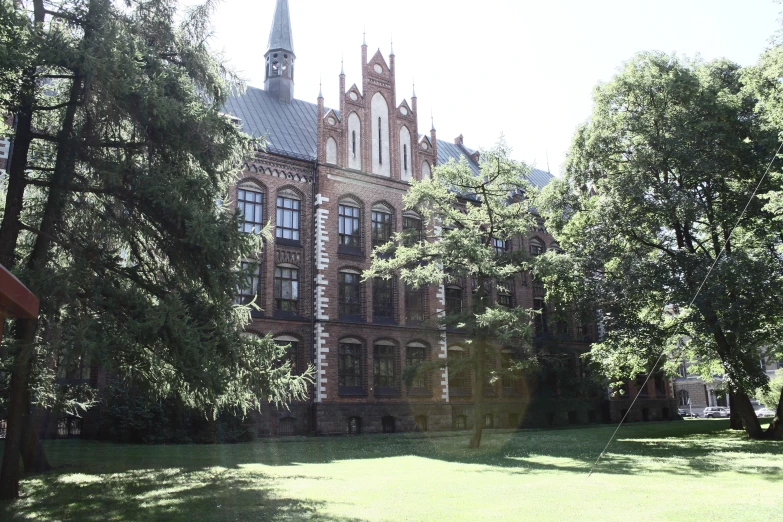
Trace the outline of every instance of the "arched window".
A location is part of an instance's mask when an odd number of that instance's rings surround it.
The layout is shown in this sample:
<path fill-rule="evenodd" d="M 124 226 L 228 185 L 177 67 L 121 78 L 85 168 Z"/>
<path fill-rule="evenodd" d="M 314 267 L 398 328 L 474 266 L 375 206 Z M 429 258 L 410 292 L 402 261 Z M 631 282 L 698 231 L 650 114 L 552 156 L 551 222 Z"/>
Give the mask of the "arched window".
<path fill-rule="evenodd" d="M 353 169 L 360 170 L 362 166 L 361 161 L 361 120 L 355 112 L 351 112 L 348 118 L 348 127 L 350 134 L 350 138 L 348 160 L 348 167 Z"/>
<path fill-rule="evenodd" d="M 410 179 L 412 173 L 410 168 L 409 155 L 411 140 L 411 134 L 407 127 L 403 126 L 399 130 L 400 156 L 400 167 L 401 179 L 404 181 Z"/>
<path fill-rule="evenodd" d="M 241 305 L 251 304 L 258 294 L 261 274 L 260 271 L 260 264 L 256 261 L 243 261 L 239 264 L 244 275 L 240 285 L 239 285 L 235 299 L 235 303 Z"/>
<path fill-rule="evenodd" d="M 283 335 L 275 337 L 274 341 L 278 346 L 285 347 L 286 351 L 284 360 L 289 362 L 291 367 L 291 374 L 297 374 L 298 363 L 299 339 L 292 336 Z"/>
<path fill-rule="evenodd" d="M 372 244 L 373 248 L 387 243 L 391 237 L 393 225 L 393 216 L 390 210 L 386 205 L 381 204 L 377 204 L 372 207 L 371 216 L 372 240 Z"/>
<path fill-rule="evenodd" d="M 395 433 L 395 418 L 392 416 L 384 416 L 382 419 L 382 427 L 383 433 Z"/>
<path fill-rule="evenodd" d="M 289 189 L 278 193 L 276 204 L 276 238 L 279 240 L 299 242 L 300 238 L 300 221 L 301 203 L 298 195 Z"/>
<path fill-rule="evenodd" d="M 360 417 L 349 417 L 348 424 L 348 435 L 357 435 L 361 434 L 362 428 L 362 421 Z"/>
<path fill-rule="evenodd" d="M 355 249 L 361 249 L 361 210 L 357 203 L 349 199 L 344 199 L 339 202 L 338 207 L 338 233 L 339 245 Z"/>
<path fill-rule="evenodd" d="M 371 100 L 372 127 L 376 127 L 371 131 L 372 139 L 372 173 L 384 176 L 390 176 L 389 133 L 389 111 L 387 102 L 381 93 L 376 93 Z"/>
<path fill-rule="evenodd" d="M 326 162 L 332 164 L 337 164 L 337 144 L 335 140 L 331 137 L 327 139 L 326 148 Z"/>
<path fill-rule="evenodd" d="M 425 162 L 422 162 L 421 174 L 421 178 L 422 180 L 431 178 L 431 170 L 430 165 L 427 161 L 423 161 Z"/>
<path fill-rule="evenodd" d="M 278 436 L 293 436 L 295 433 L 295 419 L 291 417 L 285 417 L 279 420 Z"/>
<path fill-rule="evenodd" d="M 395 305 L 395 291 L 396 281 L 393 279 L 373 278 L 373 321 L 387 323 L 394 322 L 395 314 L 394 315 Z"/>
<path fill-rule="evenodd" d="M 275 310 L 284 314 L 298 314 L 299 306 L 299 269 L 293 265 L 282 264 L 275 267 L 274 293 L 275 305 Z"/>
<path fill-rule="evenodd" d="M 361 275 L 358 271 L 349 269 L 338 272 L 338 309 L 340 318 L 344 320 L 360 320 L 362 315 L 361 306 Z"/>
<path fill-rule="evenodd" d="M 264 225 L 263 214 L 264 194 L 258 186 L 251 184 L 242 184 L 237 191 L 237 203 L 241 216 L 240 230 L 247 233 L 254 232 L 258 233 L 263 229 Z"/>
<path fill-rule="evenodd" d="M 459 367 L 460 360 L 465 358 L 467 355 L 463 348 L 459 347 L 450 347 L 447 352 L 449 361 L 448 376 L 449 394 L 455 396 L 470 396 L 470 371 L 466 368 Z"/>
<path fill-rule="evenodd" d="M 360 341 L 353 338 L 346 338 L 340 340 L 338 344 L 338 393 L 344 395 L 355 395 L 364 393 L 363 370 L 363 349 Z"/>
<path fill-rule="evenodd" d="M 403 232 L 406 232 L 403 242 L 407 247 L 423 241 L 424 236 L 422 220 L 420 216 L 414 212 L 410 211 L 406 211 L 403 216 Z"/>
<path fill-rule="evenodd" d="M 536 238 L 531 238 L 529 244 L 530 242 L 530 253 L 533 255 L 538 255 L 543 254 L 545 250 L 544 243 L 540 239 Z"/>
<path fill-rule="evenodd" d="M 397 364 L 398 358 L 398 352 L 397 347 L 393 342 L 382 340 L 374 342 L 373 351 L 373 368 L 375 395 L 382 395 L 397 394 L 398 376 Z"/>
<path fill-rule="evenodd" d="M 427 348 L 423 343 L 417 342 L 412 342 L 407 344 L 406 349 L 406 366 L 411 367 L 416 367 L 426 361 L 427 357 Z M 413 379 L 409 391 L 409 395 L 423 394 L 427 393 L 427 381 L 425 372 L 418 369 Z"/>
<path fill-rule="evenodd" d="M 462 313 L 463 307 L 463 293 L 462 288 L 455 286 L 450 286 L 445 289 L 445 293 L 446 305 L 445 312 L 447 316 L 458 315 Z"/>
<path fill-rule="evenodd" d="M 420 322 L 425 320 L 425 291 L 424 287 L 414 288 L 406 284 L 405 287 L 405 304 L 406 320 L 412 322 Z"/>
<path fill-rule="evenodd" d="M 686 390 L 679 390 L 678 393 L 678 402 L 679 406 L 688 406 L 690 403 L 690 399 L 689 392 Z"/>

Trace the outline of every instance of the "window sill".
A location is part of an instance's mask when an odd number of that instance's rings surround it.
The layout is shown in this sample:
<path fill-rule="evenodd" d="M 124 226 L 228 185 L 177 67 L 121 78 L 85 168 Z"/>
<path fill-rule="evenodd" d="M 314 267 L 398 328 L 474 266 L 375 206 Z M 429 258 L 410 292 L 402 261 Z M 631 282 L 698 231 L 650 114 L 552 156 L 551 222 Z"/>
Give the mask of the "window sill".
<path fill-rule="evenodd" d="M 398 325 L 397 321 L 393 318 L 389 317 L 374 317 L 373 320 L 373 324 L 390 325 Z"/>
<path fill-rule="evenodd" d="M 374 396 L 379 398 L 384 397 L 397 398 L 401 397 L 401 392 L 395 388 L 383 387 L 376 387 L 373 392 Z"/>
<path fill-rule="evenodd" d="M 301 319 L 300 315 L 296 312 L 287 311 L 281 310 L 276 310 L 274 313 L 274 319 Z"/>
<path fill-rule="evenodd" d="M 349 256 L 360 257 L 364 258 L 364 254 L 361 248 L 352 246 L 344 245 L 338 245 L 338 254 L 349 255 Z"/>
<path fill-rule="evenodd" d="M 367 392 L 363 388 L 359 387 L 339 387 L 338 392 L 338 396 L 349 397 L 367 397 Z"/>
<path fill-rule="evenodd" d="M 455 397 L 471 397 L 472 395 L 473 394 L 469 391 L 463 388 L 449 388 L 449 395 Z"/>
<path fill-rule="evenodd" d="M 417 327 L 421 325 L 424 321 L 422 320 L 416 320 L 406 319 L 405 325 L 408 326 Z"/>
<path fill-rule="evenodd" d="M 297 247 L 302 248 L 302 244 L 300 240 L 296 240 L 281 238 L 277 238 L 276 236 L 275 241 L 275 243 L 281 245 Z"/>
<path fill-rule="evenodd" d="M 431 391 L 425 388 L 412 388 L 406 393 L 410 397 L 432 397 Z"/>
<path fill-rule="evenodd" d="M 354 315 L 339 315 L 339 320 L 343 322 L 360 323 L 366 323 L 366 322 L 362 316 Z"/>

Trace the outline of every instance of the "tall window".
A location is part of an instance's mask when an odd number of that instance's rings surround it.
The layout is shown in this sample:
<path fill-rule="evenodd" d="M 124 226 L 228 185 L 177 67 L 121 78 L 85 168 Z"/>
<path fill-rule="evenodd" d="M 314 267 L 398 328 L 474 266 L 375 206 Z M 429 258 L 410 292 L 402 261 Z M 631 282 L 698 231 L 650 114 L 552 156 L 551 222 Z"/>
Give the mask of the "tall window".
<path fill-rule="evenodd" d="M 246 275 L 242 285 L 237 290 L 237 294 L 235 300 L 237 304 L 245 305 L 253 301 L 258 293 L 258 290 L 260 278 L 260 267 L 258 263 L 246 262 L 242 261 L 241 264 L 241 269 Z M 254 264 L 255 268 L 253 269 Z"/>
<path fill-rule="evenodd" d="M 357 248 L 361 248 L 360 210 L 358 207 L 344 204 L 339 204 L 338 209 L 339 245 L 343 245 Z"/>
<path fill-rule="evenodd" d="M 504 281 L 497 287 L 497 301 L 498 305 L 510 308 L 513 306 L 513 281 Z"/>
<path fill-rule="evenodd" d="M 276 221 L 276 237 L 278 238 L 299 241 L 300 237 L 300 201 L 289 197 L 281 196 L 277 196 Z"/>
<path fill-rule="evenodd" d="M 467 369 L 457 369 L 453 366 L 448 369 L 448 384 L 450 389 L 450 393 L 458 395 L 461 394 L 463 395 L 468 393 L 469 383 L 469 374 Z M 457 362 L 465 356 L 465 352 L 461 350 L 451 349 L 448 352 L 448 360 L 452 361 L 452 363 Z"/>
<path fill-rule="evenodd" d="M 287 361 L 290 363 L 292 375 L 297 373 L 297 364 L 298 342 L 294 337 L 283 336 L 275 339 L 275 343 L 279 346 L 286 347 L 286 352 L 282 361 Z"/>
<path fill-rule="evenodd" d="M 385 209 L 377 208 L 372 210 L 371 216 L 372 236 L 372 248 L 385 244 L 390 240 L 392 231 L 392 214 Z"/>
<path fill-rule="evenodd" d="M 544 253 L 544 244 L 540 240 L 536 238 L 532 238 L 530 241 L 530 253 L 533 255 L 539 255 Z"/>
<path fill-rule="evenodd" d="M 679 390 L 678 393 L 678 400 L 679 406 L 685 406 L 689 405 L 690 401 L 689 392 L 686 390 Z"/>
<path fill-rule="evenodd" d="M 338 275 L 338 280 L 339 302 L 338 304 L 340 316 L 352 316 L 357 317 L 361 315 L 361 291 L 360 274 L 356 273 L 340 271 Z"/>
<path fill-rule="evenodd" d="M 374 320 L 394 320 L 394 304 L 393 279 L 374 278 L 373 283 L 373 314 Z"/>
<path fill-rule="evenodd" d="M 237 192 L 237 197 L 238 207 L 242 216 L 242 222 L 239 229 L 243 232 L 261 231 L 263 228 L 263 206 L 264 194 L 261 192 L 240 188 Z"/>
<path fill-rule="evenodd" d="M 507 251 L 507 245 L 505 240 L 494 238 L 492 238 L 492 246 L 494 251 L 496 255 L 501 255 Z"/>
<path fill-rule="evenodd" d="M 396 347 L 390 344 L 376 344 L 374 347 L 374 357 L 373 361 L 374 371 L 374 384 L 376 388 L 394 388 L 396 385 L 396 373 L 395 369 L 396 357 Z"/>
<path fill-rule="evenodd" d="M 407 247 L 423 240 L 422 227 L 422 223 L 421 219 L 414 215 L 405 215 L 403 218 L 403 231 L 409 231 L 405 238 L 404 243 Z"/>
<path fill-rule="evenodd" d="M 403 163 L 404 171 L 407 172 L 408 170 L 407 151 L 407 144 L 403 144 Z"/>
<path fill-rule="evenodd" d="M 379 160 L 379 164 L 383 164 L 382 149 L 382 121 L 381 117 L 378 117 L 378 136 Z"/>
<path fill-rule="evenodd" d="M 356 155 L 356 134 L 355 130 L 353 131 L 352 132 L 352 154 L 354 158 Z"/>
<path fill-rule="evenodd" d="M 449 287 L 445 289 L 446 305 L 445 311 L 447 316 L 460 315 L 462 312 L 463 293 L 461 288 L 453 287 Z"/>
<path fill-rule="evenodd" d="M 424 321 L 424 288 L 422 287 L 415 289 L 407 285 L 406 284 L 405 291 L 406 318 L 410 321 Z"/>
<path fill-rule="evenodd" d="M 412 367 L 424 362 L 426 359 L 426 347 L 418 343 L 411 343 L 406 348 L 406 365 Z M 411 388 L 426 388 L 426 380 L 423 372 L 419 372 L 414 378 L 411 384 Z"/>
<path fill-rule="evenodd" d="M 298 311 L 299 294 L 298 269 L 284 266 L 277 266 L 275 269 L 274 292 L 275 304 L 275 309 L 279 311 L 297 313 Z"/>
<path fill-rule="evenodd" d="M 544 298 L 534 298 L 533 303 L 534 317 L 534 321 L 536 333 L 543 333 L 547 331 L 547 313 Z"/>
<path fill-rule="evenodd" d="M 338 344 L 338 386 L 345 389 L 342 391 L 359 391 L 362 387 L 362 372 L 361 355 L 362 347 L 358 342 L 351 340 L 347 340 Z"/>

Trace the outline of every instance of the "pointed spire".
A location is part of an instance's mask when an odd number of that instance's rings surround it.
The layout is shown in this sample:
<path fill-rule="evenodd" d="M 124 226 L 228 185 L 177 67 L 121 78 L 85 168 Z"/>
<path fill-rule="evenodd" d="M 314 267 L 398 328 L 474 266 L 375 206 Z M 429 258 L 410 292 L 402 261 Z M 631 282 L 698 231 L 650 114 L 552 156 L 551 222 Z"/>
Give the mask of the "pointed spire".
<path fill-rule="evenodd" d="M 434 117 L 431 109 L 431 123 L 432 121 L 431 131 L 435 131 L 436 130 L 434 124 Z"/>
<path fill-rule="evenodd" d="M 343 76 L 345 75 L 344 70 L 344 56 L 341 56 L 341 70 L 340 75 Z"/>
<path fill-rule="evenodd" d="M 320 76 L 319 77 L 319 93 L 318 97 L 319 99 L 323 99 L 322 86 L 322 80 Z"/>
<path fill-rule="evenodd" d="M 277 0 L 275 11 L 269 37 L 268 46 L 268 51 L 273 50 L 279 50 L 288 51 L 294 54 L 293 40 L 290 19 L 288 0 Z"/>
<path fill-rule="evenodd" d="M 416 98 L 415 84 L 415 80 L 414 79 L 413 84 L 412 98 Z"/>
<path fill-rule="evenodd" d="M 391 37 L 391 43 L 390 48 L 391 46 L 390 55 L 390 56 L 394 56 L 393 41 L 393 37 Z"/>
<path fill-rule="evenodd" d="M 367 46 L 366 39 L 366 25 L 363 31 L 363 41 L 362 45 L 364 46 Z"/>

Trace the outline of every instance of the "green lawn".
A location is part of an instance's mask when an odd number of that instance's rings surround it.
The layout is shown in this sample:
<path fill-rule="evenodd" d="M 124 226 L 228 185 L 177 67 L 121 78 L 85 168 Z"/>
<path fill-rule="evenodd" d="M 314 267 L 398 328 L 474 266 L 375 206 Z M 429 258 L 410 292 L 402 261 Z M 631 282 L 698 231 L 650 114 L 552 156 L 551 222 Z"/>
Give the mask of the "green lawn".
<path fill-rule="evenodd" d="M 0 506 L 0 520 L 253 520 L 604 520 L 738 520 L 780 520 L 783 515 L 783 443 L 746 441 L 739 432 L 730 431 L 726 419 L 624 426 L 591 479 L 586 474 L 614 427 L 542 431 L 485 431 L 482 447 L 477 453 L 466 449 L 467 433 L 414 435 L 408 434 L 329 438 L 266 440 L 246 444 L 202 446 L 135 446 L 79 441 L 48 441 L 45 446 L 56 471 L 22 481 L 23 499 Z"/>

